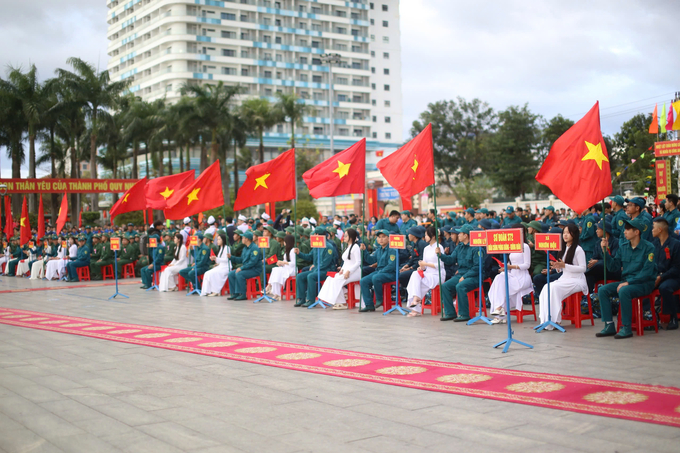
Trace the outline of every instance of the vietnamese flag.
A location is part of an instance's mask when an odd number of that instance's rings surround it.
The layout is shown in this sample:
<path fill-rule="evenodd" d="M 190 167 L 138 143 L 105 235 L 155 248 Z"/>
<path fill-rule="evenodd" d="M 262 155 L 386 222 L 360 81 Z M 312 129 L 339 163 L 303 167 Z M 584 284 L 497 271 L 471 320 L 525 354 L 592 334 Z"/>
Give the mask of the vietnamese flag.
<path fill-rule="evenodd" d="M 180 190 L 176 191 L 168 201 L 168 206 L 164 211 L 166 219 L 180 219 L 186 217 L 224 205 L 224 200 L 222 188 L 222 183 L 220 167 L 220 162 L 216 161 L 211 165 L 196 179 L 192 183 Z"/>
<path fill-rule="evenodd" d="M 656 104 L 654 109 L 652 119 L 652 121 L 649 127 L 649 133 L 652 134 L 658 134 L 659 132 L 658 110 L 658 104 Z"/>
<path fill-rule="evenodd" d="M 60 234 L 66 222 L 68 215 L 68 198 L 66 193 L 64 193 L 61 205 L 58 213 L 58 217 L 56 223 L 56 235 Z"/>
<path fill-rule="evenodd" d="M 195 174 L 195 170 L 190 170 L 185 172 L 177 174 L 152 179 L 147 181 L 145 192 L 146 196 L 146 207 L 159 210 L 162 210 L 168 207 L 167 202 L 174 193 L 180 191 L 189 185 L 194 180 Z"/>
<path fill-rule="evenodd" d="M 117 215 L 133 211 L 144 210 L 146 207 L 146 202 L 145 187 L 148 180 L 146 177 L 136 183 L 126 191 L 123 195 L 112 207 L 110 211 L 111 220 L 113 223 L 113 220 Z"/>
<path fill-rule="evenodd" d="M 377 165 L 378 169 L 392 187 L 396 189 L 403 198 L 409 198 L 421 192 L 427 187 L 435 183 L 434 170 L 432 125 L 428 124 L 426 128 L 413 139 L 393 153 L 379 161 Z"/>
<path fill-rule="evenodd" d="M 82 207 L 79 213 L 78 220 L 79 224 L 79 228 L 82 228 Z"/>
<path fill-rule="evenodd" d="M 296 198 L 295 149 L 290 149 L 272 160 L 251 167 L 246 170 L 246 179 L 239 191 L 234 206 L 234 211 L 238 211 L 248 207 L 269 202 L 286 201 Z"/>
<path fill-rule="evenodd" d="M 349 194 L 363 194 L 365 189 L 365 167 L 366 139 L 364 138 L 347 149 L 335 155 L 309 170 L 302 175 L 303 179 L 309 188 L 309 193 L 313 198 L 332 197 Z"/>
<path fill-rule="evenodd" d="M 40 197 L 38 216 L 37 223 L 38 221 L 38 229 L 37 234 L 36 241 L 38 241 L 45 236 L 45 222 L 42 193 Z"/>
<path fill-rule="evenodd" d="M 599 102 L 596 103 L 589 112 L 555 141 L 544 163 L 536 176 L 537 181 L 550 188 L 555 195 L 577 213 L 580 213 L 612 193 L 611 174 L 607 150 L 602 135 L 600 127 Z"/>
<path fill-rule="evenodd" d="M 31 240 L 31 229 L 29 221 L 27 201 L 26 197 L 24 197 L 23 201 L 21 217 L 20 218 L 20 245 L 22 246 Z"/>

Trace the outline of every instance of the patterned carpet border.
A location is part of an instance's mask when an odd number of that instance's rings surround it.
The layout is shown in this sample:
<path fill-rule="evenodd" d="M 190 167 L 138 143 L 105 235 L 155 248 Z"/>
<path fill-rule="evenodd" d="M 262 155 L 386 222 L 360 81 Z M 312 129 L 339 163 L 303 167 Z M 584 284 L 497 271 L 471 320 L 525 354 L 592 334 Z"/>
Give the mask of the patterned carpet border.
<path fill-rule="evenodd" d="M 436 361 L 405 358 L 288 343 L 174 329 L 113 322 L 0 307 L 0 323 L 10 325 L 77 335 L 204 355 L 300 371 L 399 386 L 544 407 L 583 413 L 680 427 L 680 389 L 675 388 L 587 378 L 510 370 Z"/>
<path fill-rule="evenodd" d="M 95 283 L 76 285 L 51 286 L 31 288 L 25 288 L 9 290 L 4 290 L 0 291 L 0 294 L 15 293 L 42 291 L 64 290 L 71 289 L 85 288 L 98 287 L 115 286 L 115 281 L 108 283 Z M 141 280 L 137 280 L 129 281 L 130 280 L 122 281 L 119 280 L 118 285 L 120 286 L 131 285 L 136 284 L 137 285 L 141 284 Z"/>

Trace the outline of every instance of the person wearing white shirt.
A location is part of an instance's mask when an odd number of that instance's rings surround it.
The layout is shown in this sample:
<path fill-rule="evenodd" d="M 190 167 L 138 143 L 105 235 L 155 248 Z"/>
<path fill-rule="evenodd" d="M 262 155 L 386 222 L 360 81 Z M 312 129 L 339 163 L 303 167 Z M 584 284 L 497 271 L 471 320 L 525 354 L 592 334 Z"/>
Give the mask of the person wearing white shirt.
<path fill-rule="evenodd" d="M 579 245 L 580 232 L 577 225 L 569 223 L 564 229 L 562 235 L 562 249 L 557 256 L 558 261 L 551 263 L 551 268 L 562 274 L 560 278 L 550 284 L 550 310 L 551 320 L 557 323 L 561 323 L 562 301 L 573 294 L 580 292 L 584 294 L 588 292 L 587 281 L 585 275 L 587 268 L 585 251 Z M 548 322 L 548 285 L 542 288 L 539 298 L 540 308 L 540 323 Z M 548 326 L 545 330 L 553 330 L 554 326 Z"/>
<path fill-rule="evenodd" d="M 64 260 L 66 256 L 67 249 L 61 245 L 67 241 L 63 241 L 59 246 L 57 250 L 57 255 L 51 258 L 46 262 L 45 269 L 45 277 L 47 280 L 51 280 L 60 278 L 59 273 L 61 265 L 66 262 Z"/>
<path fill-rule="evenodd" d="M 524 239 L 523 249 L 523 253 L 512 253 L 508 255 L 508 272 L 509 306 L 509 310 L 522 310 L 522 298 L 533 291 L 533 283 L 529 271 L 531 260 L 531 249 L 527 242 L 526 230 L 523 235 Z M 491 306 L 491 315 L 498 316 L 491 322 L 495 324 L 506 322 L 505 304 L 506 300 L 505 273 L 501 267 L 500 273 L 494 279 L 488 294 Z"/>
<path fill-rule="evenodd" d="M 180 233 L 183 237 L 183 244 L 187 242 L 188 238 L 191 234 L 191 225 L 190 227 L 191 220 L 189 217 L 185 217 L 183 221 L 184 227 L 180 232 Z"/>
<path fill-rule="evenodd" d="M 10 247 L 9 242 L 7 242 L 3 241 L 3 244 L 2 255 L 0 255 L 0 268 L 3 263 L 8 263 L 10 259 Z"/>
<path fill-rule="evenodd" d="M 350 283 L 360 281 L 361 275 L 361 253 L 357 231 L 353 229 L 348 229 L 344 236 L 343 241 L 346 245 L 345 250 L 342 255 L 343 264 L 339 272 L 334 276 L 326 279 L 319 293 L 318 298 L 324 302 L 333 305 L 333 309 L 347 309 L 347 304 L 344 297 L 343 288 Z M 354 289 L 359 290 L 356 286 Z"/>
<path fill-rule="evenodd" d="M 241 214 L 242 215 L 238 215 L 236 228 L 240 230 L 240 231 L 244 233 L 249 230 L 248 224 L 246 223 L 247 219 L 245 216 Z"/>
<path fill-rule="evenodd" d="M 49 241 L 46 237 L 44 240 L 43 252 L 41 257 L 33 262 L 30 271 L 30 279 L 35 280 L 44 278 L 44 267 L 45 263 L 48 259 L 52 249 L 53 245 L 50 245 Z"/>
<path fill-rule="evenodd" d="M 219 231 L 216 236 L 216 244 L 219 248 L 218 254 L 209 258 L 218 265 L 217 266 L 205 272 L 201 290 L 201 296 L 219 296 L 227 280 L 228 275 L 232 268 L 230 260 L 231 255 L 225 233 L 223 231 Z"/>
<path fill-rule="evenodd" d="M 211 214 L 208 219 L 208 224 L 210 225 L 203 234 L 210 234 L 214 236 L 215 232 L 218 229 L 215 225 L 215 219 Z"/>
<path fill-rule="evenodd" d="M 174 258 L 162 272 L 159 279 L 159 292 L 170 291 L 177 291 L 178 276 L 180 271 L 188 266 L 187 252 L 187 248 L 184 242 L 183 235 L 177 233 L 174 238 L 174 242 L 176 246 Z"/>
<path fill-rule="evenodd" d="M 283 254 L 283 260 L 277 261 L 276 266 L 272 270 L 266 290 L 266 293 L 271 296 L 276 300 L 281 300 L 282 294 L 282 289 L 287 279 L 296 275 L 296 255 L 294 250 L 295 246 L 295 239 L 293 235 L 286 235 L 284 238 L 284 242 L 285 250 Z"/>
<path fill-rule="evenodd" d="M 411 274 L 407 288 L 408 297 L 407 300 L 407 307 L 412 310 L 408 315 L 410 317 L 420 316 L 422 313 L 422 300 L 428 292 L 446 280 L 446 274 L 445 267 L 439 264 L 437 253 L 438 245 L 436 239 L 436 232 L 434 226 L 428 226 L 425 235 L 425 240 L 429 244 L 424 248 L 422 260 L 419 261 L 419 266 L 417 271 Z"/>

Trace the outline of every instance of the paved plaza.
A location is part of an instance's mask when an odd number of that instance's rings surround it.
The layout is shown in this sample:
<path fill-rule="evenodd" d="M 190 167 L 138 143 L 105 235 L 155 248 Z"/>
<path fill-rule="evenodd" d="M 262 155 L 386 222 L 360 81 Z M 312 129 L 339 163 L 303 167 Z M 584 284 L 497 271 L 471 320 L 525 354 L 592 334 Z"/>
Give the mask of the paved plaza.
<path fill-rule="evenodd" d="M 162 349 L 0 324 L 0 452 L 267 452 L 501 452 L 549 451 L 554 452 L 680 452 L 680 429 L 672 427 L 327 376 Z M 594 333 L 601 328 L 601 321 L 578 330 L 568 326 L 566 335 L 556 332 L 533 333 L 534 321 L 514 325 L 516 338 L 535 345 L 533 351 L 514 344 L 506 355 L 490 346 L 506 337 L 506 326 L 446 324 L 429 315 L 414 319 L 377 313 L 293 308 L 292 301 L 256 304 L 172 293 L 143 292 L 134 284 L 119 287 L 130 299 L 106 300 L 115 290 L 110 286 L 0 294 L 0 306 L 119 322 L 157 326 L 390 355 L 476 365 L 680 387 L 680 331 L 651 333 L 630 340 L 596 339 Z M 2 277 L 0 291 L 44 287 L 49 283 Z M 49 287 L 68 284 L 50 282 Z"/>

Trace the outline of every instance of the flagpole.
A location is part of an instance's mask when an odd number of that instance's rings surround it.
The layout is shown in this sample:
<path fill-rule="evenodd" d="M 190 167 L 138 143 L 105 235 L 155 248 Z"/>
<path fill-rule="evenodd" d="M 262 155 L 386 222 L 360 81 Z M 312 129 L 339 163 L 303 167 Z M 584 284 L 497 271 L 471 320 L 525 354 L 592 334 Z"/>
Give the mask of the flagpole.
<path fill-rule="evenodd" d="M 439 242 L 437 221 L 438 217 L 437 203 L 436 192 L 436 177 L 433 181 L 433 194 L 435 215 L 434 226 L 435 230 L 435 234 L 437 246 L 441 251 L 441 246 Z M 440 319 L 444 320 L 444 311 L 442 294 L 443 288 L 442 289 L 441 272 L 441 262 L 439 254 L 437 254 L 438 262 L 438 267 L 439 287 L 440 295 L 439 299 L 440 301 L 440 310 L 441 314 Z M 432 300 L 433 308 L 434 310 L 434 302 Z"/>
<path fill-rule="evenodd" d="M 603 252 L 603 268 L 604 272 L 603 277 L 604 283 L 606 286 L 607 282 L 607 277 L 606 260 L 606 256 L 608 252 L 609 247 L 608 246 L 608 242 L 607 240 L 607 245 L 604 251 Z M 603 217 L 602 219 L 603 225 L 602 225 L 604 233 L 603 237 L 604 237 L 606 241 L 605 215 L 605 207 L 604 202 L 605 204 L 605 200 L 603 197 L 602 204 L 602 209 Z"/>

